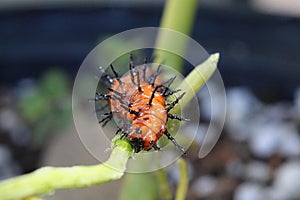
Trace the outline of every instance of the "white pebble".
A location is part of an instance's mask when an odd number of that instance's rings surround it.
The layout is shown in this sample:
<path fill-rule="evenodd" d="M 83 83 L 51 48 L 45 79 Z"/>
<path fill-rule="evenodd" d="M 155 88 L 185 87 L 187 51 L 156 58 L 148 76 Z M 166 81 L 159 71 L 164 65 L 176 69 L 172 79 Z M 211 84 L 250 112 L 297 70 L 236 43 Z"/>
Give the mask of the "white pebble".
<path fill-rule="evenodd" d="M 297 161 L 288 161 L 290 162 L 282 164 L 280 167 L 276 172 L 274 183 L 274 190 L 278 195 L 284 199 L 296 199 L 300 198 L 300 160 L 295 160 Z"/>
<path fill-rule="evenodd" d="M 197 196 L 198 197 L 200 198 L 207 197 L 213 194 L 216 188 L 216 184 L 217 182 L 216 178 L 212 176 L 206 175 L 207 176 L 202 176 L 197 179 L 193 184 L 192 186 L 193 190 Z"/>
<path fill-rule="evenodd" d="M 277 152 L 280 146 L 281 140 L 282 129 L 280 125 L 275 122 L 271 122 L 273 123 L 259 124 L 258 124 L 252 127 L 250 136 L 249 141 L 250 151 L 251 149 L 252 153 L 259 157 L 266 158 Z"/>
<path fill-rule="evenodd" d="M 290 117 L 291 113 L 291 110 L 292 104 L 288 102 L 280 102 L 278 103 L 277 103 L 269 105 L 265 105 L 262 110 L 261 113 L 261 117 L 269 121 L 278 120 L 282 121 Z"/>
<path fill-rule="evenodd" d="M 258 185 L 258 184 L 246 182 L 247 183 L 243 183 L 240 185 L 238 187 L 235 191 L 233 200 L 263 200 L 267 199 L 267 195 L 262 186 Z"/>
<path fill-rule="evenodd" d="M 279 152 L 283 155 L 287 157 L 299 157 L 300 155 L 300 135 L 299 135 L 295 126 L 291 125 L 289 126 L 287 123 L 286 131 L 281 136 L 281 144 L 279 150 Z"/>
<path fill-rule="evenodd" d="M 249 143 L 251 151 L 257 156 L 265 158 L 270 156 L 275 153 L 279 153 L 285 156 L 290 157 L 300 156 L 300 137 L 297 131 L 295 124 L 283 122 L 279 120 L 275 120 L 271 122 L 263 122 L 255 124 L 251 128 L 251 133 Z"/>
<path fill-rule="evenodd" d="M 266 163 L 258 161 L 253 161 L 246 165 L 245 170 L 245 178 L 248 180 L 258 181 L 261 182 L 265 182 L 269 180 L 271 172 L 269 167 Z"/>
<path fill-rule="evenodd" d="M 259 104 L 259 103 L 250 90 L 244 87 L 237 87 L 239 88 L 234 88 L 227 91 L 227 100 L 228 118 L 229 122 L 231 122 L 235 123 L 235 122 L 243 120 L 249 116 Z"/>

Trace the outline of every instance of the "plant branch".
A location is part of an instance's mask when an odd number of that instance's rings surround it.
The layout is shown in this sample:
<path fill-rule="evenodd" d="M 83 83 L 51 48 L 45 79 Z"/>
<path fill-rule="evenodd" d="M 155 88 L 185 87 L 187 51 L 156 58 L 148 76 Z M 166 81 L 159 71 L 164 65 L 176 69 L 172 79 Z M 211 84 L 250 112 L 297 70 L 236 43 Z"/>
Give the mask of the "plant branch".
<path fill-rule="evenodd" d="M 176 193 L 176 196 L 175 200 L 182 200 L 186 199 L 186 197 L 188 186 L 188 171 L 186 162 L 181 158 L 180 157 L 177 161 L 178 167 L 179 165 L 180 176 L 178 186 Z"/>
<path fill-rule="evenodd" d="M 170 188 L 166 171 L 163 169 L 159 169 L 156 173 L 157 178 L 159 185 L 160 198 L 163 200 L 171 200 L 172 198 L 172 196 Z"/>
<path fill-rule="evenodd" d="M 14 178 L 6 180 L 0 183 L 0 192 L 2 200 L 19 199 L 32 196 L 50 193 L 58 189 L 76 188 L 102 184 L 114 180 L 116 180 L 122 177 L 126 168 L 127 161 L 132 154 L 133 150 L 127 140 L 120 140 L 116 138 L 113 142 L 114 146 L 110 158 L 105 163 L 93 166 L 54 167 L 43 167 L 31 173 Z"/>
<path fill-rule="evenodd" d="M 180 0 L 167 0 L 165 5 L 161 22 L 160 28 L 165 28 L 180 32 L 186 35 L 190 35 L 194 21 L 197 9 L 198 0 L 190 0 L 187 2 Z M 155 63 L 163 63 L 166 65 L 171 66 L 178 71 L 182 71 L 182 62 L 183 62 L 182 58 L 169 52 L 164 51 L 156 49 L 154 53 L 155 57 Z M 186 51 L 186 47 L 187 43 L 184 39 L 174 42 L 173 38 L 166 34 L 160 32 L 157 37 L 156 46 L 167 46 L 179 50 L 183 53 Z"/>

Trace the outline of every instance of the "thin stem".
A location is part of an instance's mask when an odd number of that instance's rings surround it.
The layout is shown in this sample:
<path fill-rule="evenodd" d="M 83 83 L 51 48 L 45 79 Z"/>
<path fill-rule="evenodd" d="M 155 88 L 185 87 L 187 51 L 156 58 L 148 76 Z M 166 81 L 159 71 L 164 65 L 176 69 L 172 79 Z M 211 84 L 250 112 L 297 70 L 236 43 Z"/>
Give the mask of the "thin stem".
<path fill-rule="evenodd" d="M 188 186 L 188 171 L 186 162 L 181 158 L 180 157 L 177 161 L 178 167 L 179 165 L 180 176 L 178 186 L 177 188 L 175 200 L 182 200 L 186 199 L 186 197 Z"/>
<path fill-rule="evenodd" d="M 180 32 L 189 36 L 191 31 L 194 23 L 195 15 L 196 13 L 198 0 L 189 0 L 188 2 L 184 2 L 180 0 L 167 0 L 165 5 L 163 14 L 160 26 L 160 28 L 165 28 Z M 157 49 L 154 54 L 156 59 L 155 58 L 155 63 L 163 63 L 174 68 L 174 69 L 178 71 L 182 71 L 182 59 L 178 56 L 168 52 Z M 174 42 L 172 37 L 167 34 L 163 34 L 163 32 L 158 34 L 156 44 L 161 44 L 155 46 L 161 46 L 163 43 L 166 46 L 172 46 L 172 49 L 177 49 L 184 53 L 186 49 L 187 41 L 183 40 L 178 41 Z"/>
<path fill-rule="evenodd" d="M 42 199 L 38 197 L 33 196 L 31 197 L 27 197 L 22 200 L 42 200 Z"/>

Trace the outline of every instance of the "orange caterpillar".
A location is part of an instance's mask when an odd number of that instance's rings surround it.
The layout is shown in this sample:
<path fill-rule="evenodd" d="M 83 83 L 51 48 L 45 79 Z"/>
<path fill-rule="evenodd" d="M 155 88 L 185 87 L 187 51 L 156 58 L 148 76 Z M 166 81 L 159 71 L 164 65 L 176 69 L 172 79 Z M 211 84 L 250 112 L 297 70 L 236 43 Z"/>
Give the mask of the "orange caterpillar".
<path fill-rule="evenodd" d="M 135 68 L 132 55 L 130 55 L 130 62 L 129 67 L 131 72 L 121 78 L 111 64 L 110 66 L 114 76 L 113 78 L 108 75 L 105 76 L 110 86 L 108 94 L 102 94 L 96 93 L 95 100 L 107 100 L 110 106 L 110 111 L 103 114 L 104 118 L 98 122 L 103 126 L 115 116 L 122 121 L 116 133 L 121 132 L 121 138 L 127 137 L 128 138 L 136 153 L 142 150 L 148 151 L 152 149 L 156 150 L 160 150 L 160 147 L 156 144 L 162 135 L 166 135 L 168 139 L 172 141 L 175 146 L 185 153 L 184 148 L 179 145 L 168 131 L 166 127 L 168 118 L 179 120 L 186 120 L 185 118 L 169 113 L 169 112 L 179 101 L 184 95 L 184 93 L 177 97 L 174 102 L 173 102 L 166 107 L 166 98 L 180 90 L 173 91 L 169 88 L 175 78 L 174 77 L 165 82 L 161 81 L 159 76 L 160 70 L 160 65 L 158 66 L 157 71 L 151 74 L 147 70 L 147 60 L 145 59 L 144 67 Z"/>

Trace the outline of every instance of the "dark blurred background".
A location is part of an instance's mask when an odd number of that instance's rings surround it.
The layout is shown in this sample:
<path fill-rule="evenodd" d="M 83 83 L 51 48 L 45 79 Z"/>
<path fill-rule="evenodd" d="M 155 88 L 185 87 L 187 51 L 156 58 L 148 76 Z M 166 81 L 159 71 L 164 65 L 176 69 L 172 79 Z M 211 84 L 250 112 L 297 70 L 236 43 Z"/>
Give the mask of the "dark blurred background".
<path fill-rule="evenodd" d="M 191 156 L 189 162 L 195 175 L 192 179 L 188 199 L 235 199 L 239 200 L 256 199 L 300 199 L 299 189 L 300 169 L 299 159 L 300 153 L 299 123 L 300 103 L 300 55 L 300 3 L 295 0 L 284 1 L 258 0 L 248 1 L 230 0 L 221 2 L 208 0 L 200 3 L 191 36 L 203 46 L 209 53 L 220 52 L 221 56 L 219 68 L 228 93 L 228 121 L 221 139 L 211 154 L 202 161 Z M 0 176 L 0 180 L 31 171 L 44 164 L 55 165 L 84 164 L 80 158 L 71 154 L 70 149 L 68 155 L 76 160 L 70 163 L 61 158 L 56 162 L 56 156 L 65 150 L 65 141 L 80 146 L 80 142 L 70 142 L 79 138 L 57 133 L 75 133 L 71 117 L 71 96 L 73 80 L 85 56 L 101 41 L 109 36 L 129 29 L 141 27 L 158 27 L 163 9 L 163 1 L 88 1 L 71 0 L 66 2 L 52 1 L 11 1 L 5 0 L 0 2 Z M 72 198 L 63 191 L 64 198 Z M 97 199 L 95 195 L 89 199 Z"/>
<path fill-rule="evenodd" d="M 0 51 L 1 69 L 1 84 L 8 83 L 12 84 L 24 77 L 38 77 L 45 70 L 54 66 L 61 66 L 72 78 L 76 74 L 78 67 L 84 58 L 97 42 L 110 35 L 134 28 L 140 27 L 159 26 L 163 6 L 162 2 L 148 5 L 121 1 L 111 5 L 106 3 L 94 5 L 84 4 L 73 6 L 66 4 L 60 6 L 50 5 L 29 6 L 25 8 L 19 7 L 2 8 L 0 15 L 0 24 L 1 28 L 0 37 L 1 47 Z M 293 89 L 298 85 L 299 63 L 299 20 L 296 16 L 273 15 L 260 13 L 252 9 L 244 2 L 235 2 L 224 7 L 202 5 L 199 9 L 192 36 L 210 52 L 221 52 L 222 58 L 220 68 L 226 85 L 248 85 L 259 90 L 270 89 L 280 97 L 291 98 Z M 278 91 L 279 85 L 283 89 Z"/>

